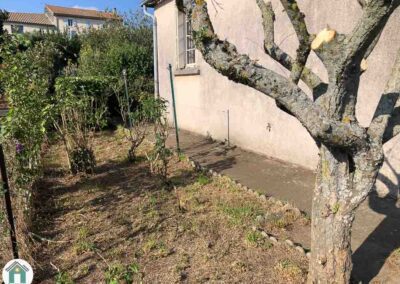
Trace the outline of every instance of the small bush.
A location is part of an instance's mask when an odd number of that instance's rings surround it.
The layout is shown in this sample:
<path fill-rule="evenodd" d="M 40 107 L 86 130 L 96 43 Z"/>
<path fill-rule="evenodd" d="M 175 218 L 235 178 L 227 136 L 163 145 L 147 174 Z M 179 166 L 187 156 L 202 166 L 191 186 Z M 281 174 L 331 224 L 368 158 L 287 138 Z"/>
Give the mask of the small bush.
<path fill-rule="evenodd" d="M 109 85 L 111 79 L 94 77 L 63 77 L 56 80 L 56 95 L 58 116 L 54 120 L 54 125 L 63 140 L 68 156 L 70 169 L 73 174 L 81 172 L 92 173 L 95 163 L 95 159 L 92 147 L 92 141 L 95 131 L 106 125 L 107 103 L 107 99 L 111 92 Z"/>

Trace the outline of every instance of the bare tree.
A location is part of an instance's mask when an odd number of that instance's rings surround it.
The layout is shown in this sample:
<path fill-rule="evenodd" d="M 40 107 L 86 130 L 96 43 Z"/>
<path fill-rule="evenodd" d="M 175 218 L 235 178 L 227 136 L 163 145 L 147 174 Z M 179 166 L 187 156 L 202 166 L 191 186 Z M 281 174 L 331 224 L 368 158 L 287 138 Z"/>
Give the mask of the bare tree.
<path fill-rule="evenodd" d="M 265 34 L 265 52 L 291 72 L 290 78 L 284 77 L 269 69 L 262 66 L 245 54 L 240 54 L 232 43 L 219 39 L 215 32 L 208 13 L 206 0 L 178 0 L 177 5 L 191 17 L 195 43 L 207 63 L 232 81 L 249 86 L 276 100 L 277 104 L 300 121 L 318 145 L 320 154 L 316 184 L 313 201 L 311 258 L 308 279 L 309 283 L 349 283 L 352 265 L 351 256 L 351 230 L 355 211 L 372 190 L 384 159 L 383 144 L 400 132 L 400 51 L 385 91 L 380 101 L 373 119 L 369 127 L 365 128 L 358 123 L 355 113 L 360 77 L 366 66 L 365 60 L 373 49 L 391 14 L 400 5 L 400 0 L 358 0 L 364 11 L 352 32 L 347 35 L 338 33 L 328 27 L 316 35 L 309 34 L 304 17 L 295 0 L 280 0 L 293 26 L 299 40 L 296 58 L 292 58 L 277 46 L 274 41 L 274 13 L 271 3 L 260 0 L 256 0 L 261 12 Z M 315 73 L 305 67 L 306 61 L 312 49 L 328 70 L 329 81 L 326 85 Z M 313 100 L 298 87 L 300 79 L 314 92 Z"/>

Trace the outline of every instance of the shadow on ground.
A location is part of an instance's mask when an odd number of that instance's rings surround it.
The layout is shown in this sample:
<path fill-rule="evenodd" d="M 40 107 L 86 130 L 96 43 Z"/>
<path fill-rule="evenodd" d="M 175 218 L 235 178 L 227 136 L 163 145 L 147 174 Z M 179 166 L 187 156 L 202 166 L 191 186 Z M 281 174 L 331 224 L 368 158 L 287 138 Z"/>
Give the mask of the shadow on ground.
<path fill-rule="evenodd" d="M 375 194 L 371 194 L 368 198 L 369 207 L 376 212 L 385 216 L 383 220 L 369 235 L 359 248 L 353 253 L 353 260 L 354 264 L 353 271 L 353 278 L 364 283 L 369 283 L 378 275 L 388 258 L 394 250 L 400 248 L 400 209 L 396 207 L 396 200 L 389 198 L 384 199 L 380 198 Z"/>
<path fill-rule="evenodd" d="M 197 177 L 191 170 L 181 170 L 178 175 L 172 176 L 170 185 L 164 185 L 161 179 L 151 174 L 146 163 L 136 163 L 109 161 L 96 167 L 94 175 L 73 177 L 67 171 L 59 169 L 46 169 L 35 199 L 36 216 L 33 228 L 34 238 L 37 242 L 36 246 L 35 257 L 38 260 L 35 267 L 37 283 L 51 283 L 57 272 L 54 265 L 48 261 L 52 258 L 49 253 L 55 256 L 65 254 L 76 244 L 76 234 L 81 226 L 85 226 L 85 219 L 89 224 L 89 219 L 96 219 L 101 226 L 90 233 L 92 237 L 98 239 L 94 244 L 100 254 L 107 254 L 120 244 L 134 238 L 145 230 L 149 234 L 161 225 L 169 216 L 161 216 L 153 227 L 133 226 L 132 221 L 127 218 L 124 206 L 143 206 L 136 204 L 131 204 L 144 197 L 158 194 L 164 189 L 169 192 L 174 185 L 185 186 L 194 183 Z M 78 260 L 71 264 L 62 264 L 63 271 L 68 271 L 76 266 L 94 258 L 96 262 L 101 263 L 103 259 L 94 253 L 96 255 L 77 256 Z M 120 230 L 119 237 L 114 239 L 105 237 L 115 234 L 114 230 Z M 93 264 L 88 267 L 88 274 L 97 266 Z M 70 202 L 77 199 L 81 202 Z M 111 212 L 116 215 L 110 216 Z"/>

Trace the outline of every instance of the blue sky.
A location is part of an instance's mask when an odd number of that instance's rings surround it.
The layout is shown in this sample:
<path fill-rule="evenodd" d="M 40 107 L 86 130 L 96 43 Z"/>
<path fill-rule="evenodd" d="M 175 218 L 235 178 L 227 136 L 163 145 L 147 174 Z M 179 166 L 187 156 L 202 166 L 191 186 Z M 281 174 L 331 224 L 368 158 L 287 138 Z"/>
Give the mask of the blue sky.
<path fill-rule="evenodd" d="M 136 10 L 139 6 L 142 0 L 119 0 L 115 1 L 107 0 L 0 0 L 0 9 L 4 9 L 11 12 L 25 12 L 42 13 L 44 9 L 45 4 L 49 4 L 68 7 L 74 7 L 95 8 L 101 10 L 108 8 L 116 8 L 120 11 Z"/>

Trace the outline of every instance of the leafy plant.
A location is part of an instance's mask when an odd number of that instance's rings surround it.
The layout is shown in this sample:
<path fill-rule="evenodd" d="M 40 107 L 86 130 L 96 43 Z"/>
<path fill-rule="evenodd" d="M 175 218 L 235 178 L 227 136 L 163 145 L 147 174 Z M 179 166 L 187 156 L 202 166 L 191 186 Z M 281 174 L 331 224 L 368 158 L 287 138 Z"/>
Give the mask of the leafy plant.
<path fill-rule="evenodd" d="M 55 280 L 55 284 L 72 284 L 74 283 L 70 275 L 66 272 L 59 271 L 56 276 Z"/>
<path fill-rule="evenodd" d="M 118 264 L 113 265 L 107 268 L 105 272 L 105 282 L 108 284 L 116 284 L 123 283 L 130 284 L 134 283 L 135 279 L 141 279 L 142 275 L 141 276 L 139 265 L 136 263 L 132 263 L 132 264 L 125 266 Z"/>
<path fill-rule="evenodd" d="M 92 148 L 92 140 L 96 129 L 102 128 L 106 125 L 107 99 L 110 93 L 109 84 L 109 79 L 96 77 L 59 77 L 56 82 L 56 95 L 58 116 L 54 121 L 54 125 L 63 139 L 68 156 L 71 172 L 74 174 L 81 172 L 92 173 L 95 165 L 95 157 Z"/>
<path fill-rule="evenodd" d="M 125 128 L 123 132 L 125 137 L 130 143 L 130 148 L 128 152 L 128 157 L 129 161 L 134 162 L 136 159 L 136 152 L 148 133 L 148 125 L 158 119 L 158 115 L 159 101 L 149 94 L 143 93 L 139 98 L 137 107 L 132 110 L 132 105 L 133 101 L 132 94 L 123 94 L 115 90 L 116 95 L 120 106 L 120 112 Z"/>
<path fill-rule="evenodd" d="M 154 109 L 155 111 L 154 115 L 155 119 L 154 124 L 154 137 L 153 148 L 150 152 L 146 154 L 147 158 L 150 163 L 150 169 L 151 173 L 158 175 L 162 178 L 165 183 L 167 180 L 167 174 L 169 159 L 172 154 L 172 151 L 166 147 L 166 141 L 168 137 L 169 131 L 169 127 L 166 115 L 166 102 L 162 99 L 157 99 L 158 106 Z"/>
<path fill-rule="evenodd" d="M 2 46 L 3 65 L 0 69 L 0 79 L 9 110 L 6 117 L 1 119 L 1 139 L 3 143 L 8 143 L 13 150 L 11 154 L 15 157 L 12 162 L 12 168 L 14 169 L 13 182 L 18 189 L 20 189 L 25 197 L 29 198 L 31 194 L 29 190 L 31 185 L 40 173 L 40 158 L 41 148 L 46 136 L 48 124 L 54 114 L 52 99 L 50 93 L 54 67 L 54 58 L 58 57 L 58 52 L 51 42 L 41 42 L 25 51 L 20 51 L 18 47 L 21 43 L 17 38 L 11 37 Z M 25 201 L 26 207 L 29 202 Z"/>

